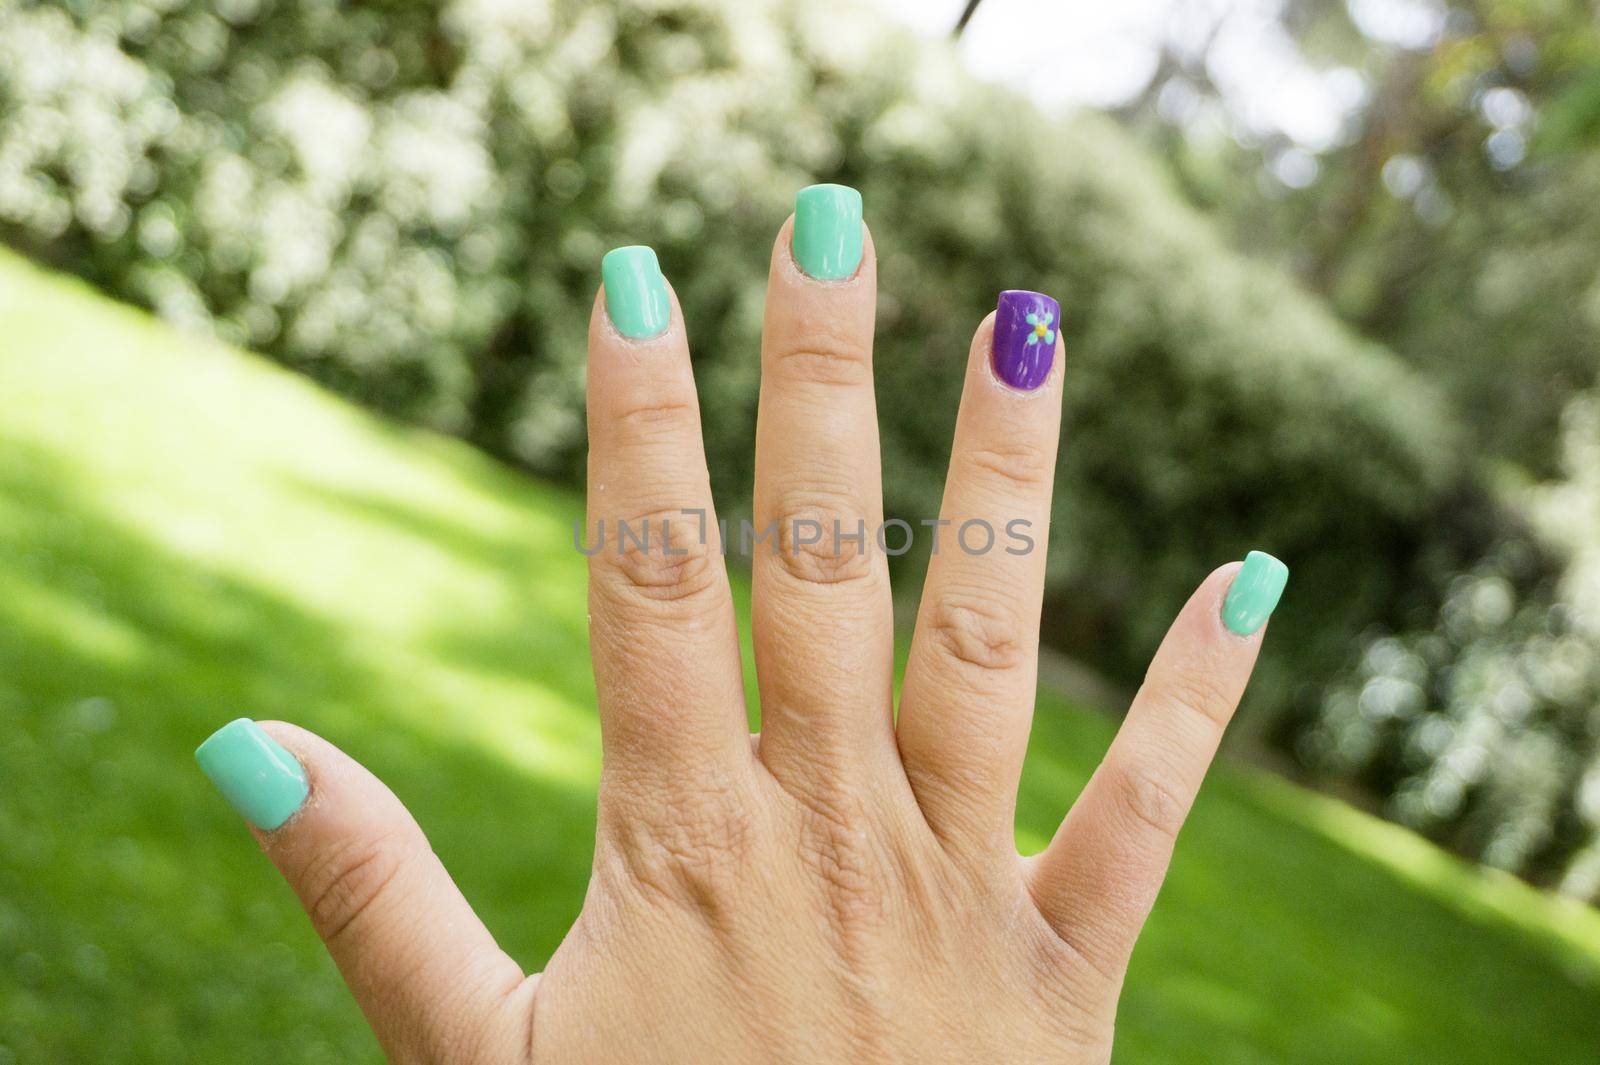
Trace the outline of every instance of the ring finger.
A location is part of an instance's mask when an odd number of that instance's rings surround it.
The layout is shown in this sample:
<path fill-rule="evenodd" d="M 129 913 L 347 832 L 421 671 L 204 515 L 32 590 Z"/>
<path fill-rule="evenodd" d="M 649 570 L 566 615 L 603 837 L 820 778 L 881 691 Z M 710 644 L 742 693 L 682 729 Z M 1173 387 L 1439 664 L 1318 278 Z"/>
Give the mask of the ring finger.
<path fill-rule="evenodd" d="M 971 842 L 982 849 L 1012 852 L 1015 790 L 1030 729 L 1035 692 L 1039 622 L 1054 471 L 1060 425 L 1063 374 L 1059 304 L 1034 292 L 1008 291 L 1000 294 L 997 310 L 979 329 L 971 350 L 936 543 L 922 597 L 901 698 L 898 738 L 906 773 L 931 829 L 942 839 Z"/>

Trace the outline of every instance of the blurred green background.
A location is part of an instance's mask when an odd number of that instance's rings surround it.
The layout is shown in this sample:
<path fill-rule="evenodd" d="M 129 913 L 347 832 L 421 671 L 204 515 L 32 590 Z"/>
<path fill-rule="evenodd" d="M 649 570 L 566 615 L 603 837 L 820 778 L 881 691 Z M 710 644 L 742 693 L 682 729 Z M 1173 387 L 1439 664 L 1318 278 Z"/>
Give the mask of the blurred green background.
<path fill-rule="evenodd" d="M 601 254 L 616 243 L 652 243 L 684 303 L 722 513 L 748 514 L 759 317 L 770 241 L 800 185 L 830 179 L 861 188 L 880 255 L 878 386 L 890 517 L 936 514 L 969 334 L 1002 287 L 1040 288 L 1062 299 L 1071 372 L 1045 613 L 1046 666 L 1018 830 L 1024 848 L 1040 846 L 1092 767 L 1170 614 L 1210 567 L 1260 545 L 1295 574 L 1222 768 L 1206 789 L 1128 978 L 1118 1055 L 1127 1062 L 1592 1062 L 1600 1056 L 1600 478 L 1600 38 L 1594 5 L 1553 0 L 1138 0 L 1119 15 L 1087 2 L 844 0 L 0 2 L 0 241 L 0 407 L 0 1062 L 366 1062 L 378 1052 L 287 891 L 189 760 L 198 740 L 231 716 L 291 718 L 341 744 L 394 786 L 507 948 L 532 969 L 558 944 L 586 884 L 598 754 L 574 518 L 581 513 L 583 340 Z M 925 558 L 897 562 L 898 596 L 914 604 Z"/>

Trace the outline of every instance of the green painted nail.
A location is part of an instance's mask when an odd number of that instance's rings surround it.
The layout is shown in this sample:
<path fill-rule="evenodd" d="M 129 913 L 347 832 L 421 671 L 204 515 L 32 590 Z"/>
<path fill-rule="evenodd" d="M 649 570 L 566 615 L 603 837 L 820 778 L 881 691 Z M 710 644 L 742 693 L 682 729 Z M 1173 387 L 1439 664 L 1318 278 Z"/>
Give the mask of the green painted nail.
<path fill-rule="evenodd" d="M 666 285 L 655 252 L 648 246 L 627 246 L 614 249 L 604 256 L 601 266 L 607 313 L 616 328 L 627 337 L 637 339 L 653 337 L 665 331 L 669 324 L 670 308 Z"/>
<path fill-rule="evenodd" d="M 859 265 L 863 252 L 862 197 L 855 189 L 835 184 L 818 184 L 804 188 L 797 194 L 792 239 L 793 255 L 803 271 L 811 277 L 823 280 L 838 280 L 851 277 Z"/>
<path fill-rule="evenodd" d="M 1227 628 L 1238 635 L 1247 636 L 1258 630 L 1267 620 L 1275 608 L 1287 583 L 1288 569 L 1285 564 L 1271 555 L 1258 551 L 1250 551 L 1228 590 L 1221 612 L 1222 619 Z"/>
<path fill-rule="evenodd" d="M 310 791 L 306 774 L 294 756 L 269 736 L 252 720 L 241 718 L 229 723 L 211 735 L 194 753 L 202 770 L 237 811 L 258 828 L 268 830 L 279 828 L 302 804 Z"/>

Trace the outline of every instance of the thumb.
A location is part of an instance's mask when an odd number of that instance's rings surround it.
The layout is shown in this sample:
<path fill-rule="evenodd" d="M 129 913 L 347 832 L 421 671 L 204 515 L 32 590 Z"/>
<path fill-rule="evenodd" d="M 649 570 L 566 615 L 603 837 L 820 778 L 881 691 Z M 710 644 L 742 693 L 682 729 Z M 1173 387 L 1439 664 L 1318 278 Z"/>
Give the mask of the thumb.
<path fill-rule="evenodd" d="M 369 772 L 328 743 L 294 725 L 237 719 L 214 733 L 195 752 L 201 769 L 250 824 L 261 846 L 295 891 L 391 1061 L 455 1063 L 483 1060 L 519 1060 L 526 1055 L 526 1008 L 520 1025 L 511 1021 L 533 987 L 513 960 L 500 950 L 433 852 L 419 826 L 392 792 Z"/>

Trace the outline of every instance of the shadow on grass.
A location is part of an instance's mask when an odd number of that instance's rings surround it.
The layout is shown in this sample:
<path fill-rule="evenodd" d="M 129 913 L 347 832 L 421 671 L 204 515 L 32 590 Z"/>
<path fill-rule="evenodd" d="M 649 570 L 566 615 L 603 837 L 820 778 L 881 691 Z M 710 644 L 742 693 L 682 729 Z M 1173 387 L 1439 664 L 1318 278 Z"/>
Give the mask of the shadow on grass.
<path fill-rule="evenodd" d="M 290 894 L 235 817 L 195 768 L 191 751 L 211 730 L 232 717 L 284 718 L 314 729 L 368 765 L 406 801 L 503 945 L 531 969 L 540 966 L 577 913 L 587 879 L 593 828 L 592 793 L 504 766 L 482 751 L 406 727 L 394 706 L 419 697 L 391 673 L 371 665 L 346 633 L 258 586 L 198 565 L 100 512 L 75 470 L 42 451 L 7 441 L 0 463 L 0 775 L 0 965 L 17 979 L 0 978 L 0 1046 L 26 1062 L 379 1061 L 375 1045 Z M 524 663 L 544 683 L 556 653 L 588 663 L 582 639 L 568 626 Z M 585 685 L 557 680 L 579 696 Z"/>
<path fill-rule="evenodd" d="M 586 587 L 584 557 L 570 547 L 570 530 L 562 528 L 559 544 L 550 543 L 550 529 L 530 523 L 492 534 L 392 496 L 332 487 L 305 478 L 284 479 L 287 489 L 328 508 L 398 531 L 502 575 L 512 593 L 503 612 L 479 620 L 451 618 L 448 625 L 440 625 L 428 641 L 429 648 L 443 658 L 480 671 L 522 677 L 536 674 L 540 683 L 557 687 L 571 698 L 589 703 L 595 698 L 588 648 L 585 611 L 550 594 Z M 478 486 L 487 494 L 510 491 L 525 494 L 526 488 L 509 477 L 490 477 Z"/>

